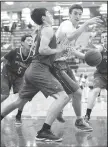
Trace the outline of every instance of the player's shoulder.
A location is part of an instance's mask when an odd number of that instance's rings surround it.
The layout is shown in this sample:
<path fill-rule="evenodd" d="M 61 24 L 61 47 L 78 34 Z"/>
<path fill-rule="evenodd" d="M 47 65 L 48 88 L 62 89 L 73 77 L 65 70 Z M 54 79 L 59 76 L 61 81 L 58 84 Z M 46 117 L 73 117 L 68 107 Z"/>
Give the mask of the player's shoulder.
<path fill-rule="evenodd" d="M 44 27 L 42 30 L 41 34 L 44 36 L 51 37 L 54 35 L 54 31 L 52 27 Z"/>
<path fill-rule="evenodd" d="M 10 52 L 11 54 L 15 54 L 20 50 L 18 48 L 15 48 L 11 50 Z"/>
<path fill-rule="evenodd" d="M 18 53 L 20 53 L 20 48 L 19 47 L 15 47 L 17 48 L 13 49 L 13 52 Z"/>
<path fill-rule="evenodd" d="M 64 26 L 64 25 L 68 27 L 68 25 L 72 25 L 72 22 L 70 20 L 67 20 L 63 21 L 60 25 L 60 26 Z"/>
<path fill-rule="evenodd" d="M 51 27 L 45 27 L 42 29 L 42 33 L 51 33 L 53 30 L 53 28 Z"/>

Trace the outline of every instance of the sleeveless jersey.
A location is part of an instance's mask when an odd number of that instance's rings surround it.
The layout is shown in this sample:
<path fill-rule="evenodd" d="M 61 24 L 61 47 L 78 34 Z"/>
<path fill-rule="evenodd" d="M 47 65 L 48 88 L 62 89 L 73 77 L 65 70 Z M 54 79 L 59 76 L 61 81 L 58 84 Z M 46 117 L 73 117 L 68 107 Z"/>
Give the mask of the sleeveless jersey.
<path fill-rule="evenodd" d="M 100 64 L 96 67 L 98 72 L 103 74 L 107 74 L 107 50 L 103 50 L 101 53 L 102 55 L 102 60 Z"/>
<path fill-rule="evenodd" d="M 24 74 L 26 69 L 27 69 L 31 62 L 33 57 L 33 53 L 34 52 L 30 51 L 28 56 L 26 57 L 25 58 L 25 59 L 22 57 L 21 50 L 20 48 L 16 48 L 16 49 L 11 51 L 9 56 L 9 54 L 8 54 L 3 57 L 5 58 L 9 61 L 6 63 L 6 66 L 10 72 L 14 73 L 15 74 L 20 77 L 22 77 Z"/>
<path fill-rule="evenodd" d="M 33 58 L 33 60 L 36 60 L 43 64 L 50 66 L 52 66 L 53 63 L 55 59 L 55 54 L 51 55 L 43 55 L 39 54 L 39 49 L 41 38 L 41 34 L 42 28 L 38 31 L 37 38 L 37 42 L 36 47 L 35 54 Z M 51 49 L 55 49 L 57 45 L 56 42 L 56 36 L 54 35 L 51 40 L 49 44 L 49 46 Z"/>
<path fill-rule="evenodd" d="M 57 61 L 62 60 L 66 60 L 72 58 L 74 49 L 75 49 L 75 40 L 71 41 L 68 40 L 67 35 L 68 34 L 70 34 L 76 30 L 76 28 L 75 28 L 70 20 L 65 20 L 67 21 L 63 21 L 60 25 L 56 33 L 57 40 L 58 44 L 58 47 L 64 49 L 62 50 L 65 50 L 60 53 L 56 55 L 56 59 Z"/>

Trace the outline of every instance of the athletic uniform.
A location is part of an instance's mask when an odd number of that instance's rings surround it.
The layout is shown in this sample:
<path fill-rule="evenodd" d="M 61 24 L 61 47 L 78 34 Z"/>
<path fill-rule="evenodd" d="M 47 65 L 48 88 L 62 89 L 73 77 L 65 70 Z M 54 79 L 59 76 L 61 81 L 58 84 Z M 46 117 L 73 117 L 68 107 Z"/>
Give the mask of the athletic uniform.
<path fill-rule="evenodd" d="M 14 94 L 18 92 L 21 86 L 23 80 L 23 76 L 25 72 L 26 68 L 27 69 L 31 62 L 33 57 L 33 51 L 29 52 L 29 55 L 25 56 L 24 57 L 22 53 L 21 52 L 21 48 L 17 48 L 13 50 L 12 50 L 4 56 L 5 60 L 6 58 L 7 60 L 4 66 L 3 67 L 1 78 L 1 94 L 6 95 L 6 94 L 9 95 L 10 90 L 13 85 L 13 90 Z"/>
<path fill-rule="evenodd" d="M 76 92 L 79 88 L 79 86 L 73 73 L 71 68 L 70 68 L 68 64 L 67 59 L 72 58 L 72 51 L 74 50 L 75 40 L 71 41 L 67 41 L 69 40 L 65 37 L 59 42 L 59 39 L 62 35 L 62 33 L 67 34 L 71 33 L 70 34 L 76 30 L 72 24 L 72 22 L 68 20 L 67 20 L 63 22 L 62 22 L 56 33 L 57 38 L 58 42 L 58 46 L 59 45 L 66 50 L 61 53 L 56 55 L 56 57 L 55 61 L 53 65 L 53 68 L 51 70 L 53 74 L 60 82 L 65 90 L 67 94 L 71 94 L 72 92 Z"/>
<path fill-rule="evenodd" d="M 19 93 L 20 98 L 28 98 L 26 99 L 31 100 L 35 94 L 37 94 L 40 90 L 47 98 L 50 95 L 55 94 L 61 91 L 64 91 L 63 88 L 57 79 L 51 74 L 50 70 L 49 70 L 52 65 L 55 58 L 55 55 L 40 55 L 39 53 L 39 49 L 41 37 L 41 32 L 43 28 L 41 28 L 38 33 L 36 48 L 36 51 L 33 59 L 32 62 L 28 68 L 25 73 L 24 80 L 24 82 L 22 88 Z M 56 48 L 56 36 L 54 35 L 51 40 L 49 44 L 49 46 L 51 49 Z"/>
<path fill-rule="evenodd" d="M 94 74 L 94 88 L 100 87 L 99 88 L 108 90 L 107 85 L 107 81 L 108 83 L 107 78 L 107 50 L 104 50 L 101 52 L 102 56 L 102 60 L 100 64 L 96 67 L 97 69 Z"/>

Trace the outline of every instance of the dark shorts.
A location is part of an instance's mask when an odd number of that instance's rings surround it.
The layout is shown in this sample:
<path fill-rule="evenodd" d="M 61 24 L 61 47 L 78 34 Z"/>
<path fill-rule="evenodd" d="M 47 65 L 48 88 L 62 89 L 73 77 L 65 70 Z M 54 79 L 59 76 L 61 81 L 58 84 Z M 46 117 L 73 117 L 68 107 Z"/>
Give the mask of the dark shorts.
<path fill-rule="evenodd" d="M 19 92 L 19 91 L 21 87 L 22 81 L 23 83 L 23 78 L 21 78 L 17 76 L 8 70 L 5 65 L 4 65 L 1 76 L 1 94 L 9 95 L 11 87 L 13 87 L 13 92 L 14 94 Z"/>
<path fill-rule="evenodd" d="M 51 68 L 51 71 L 52 73 L 58 80 L 62 85 L 67 94 L 72 94 L 72 93 L 77 91 L 80 87 L 77 81 L 76 80 L 76 79 L 72 71 L 72 70 L 65 61 L 57 61 L 53 64 L 53 68 Z"/>
<path fill-rule="evenodd" d="M 108 90 L 108 85 L 107 84 L 108 80 L 107 79 L 107 75 L 106 74 L 102 74 L 97 71 L 94 73 L 94 80 L 93 84 L 94 82 L 93 86 L 94 88 L 98 88 L 99 86 L 99 88 Z"/>
<path fill-rule="evenodd" d="M 58 80 L 53 76 L 49 70 L 49 67 L 46 65 L 42 64 L 37 61 L 34 61 L 28 68 L 25 73 L 24 78 L 24 82 L 21 89 L 19 93 L 20 98 L 28 98 L 26 99 L 30 100 L 40 91 L 47 97 L 57 93 L 61 91 L 65 91 L 64 90 L 62 86 Z"/>

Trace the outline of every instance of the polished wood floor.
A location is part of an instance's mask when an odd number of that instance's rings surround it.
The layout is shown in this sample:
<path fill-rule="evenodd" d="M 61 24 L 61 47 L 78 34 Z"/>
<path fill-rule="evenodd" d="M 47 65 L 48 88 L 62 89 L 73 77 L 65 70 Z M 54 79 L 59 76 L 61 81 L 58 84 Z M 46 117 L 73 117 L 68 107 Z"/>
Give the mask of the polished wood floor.
<path fill-rule="evenodd" d="M 52 130 L 56 135 L 61 136 L 63 137 L 63 141 L 60 143 L 50 142 L 52 143 L 40 142 L 36 141 L 35 138 L 36 133 L 41 127 L 44 122 L 47 111 L 52 102 L 52 98 L 45 99 L 43 95 L 40 92 L 32 101 L 25 106 L 22 116 L 22 125 L 18 126 L 19 125 L 15 125 L 15 115 L 18 111 L 16 110 L 9 114 L 6 118 L 2 120 L 1 125 L 1 147 L 107 147 L 107 102 L 103 99 L 101 98 L 99 102 L 98 100 L 93 110 L 91 118 L 91 124 L 93 128 L 94 129 L 92 133 L 85 133 L 77 131 L 74 124 L 75 122 L 75 115 L 72 107 L 71 106 L 71 101 L 64 109 L 64 117 L 66 121 L 64 124 L 60 123 L 56 120 L 52 126 Z M 11 95 L 6 101 L 1 104 L 1 109 L 4 109 L 8 104 L 17 99 L 17 95 Z M 87 103 L 83 102 L 82 105 L 83 110 L 82 113 L 84 116 L 87 105 Z"/>

